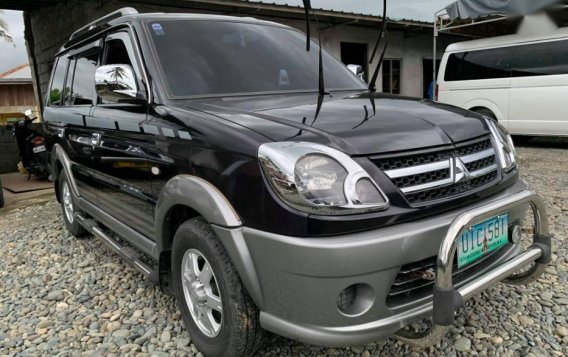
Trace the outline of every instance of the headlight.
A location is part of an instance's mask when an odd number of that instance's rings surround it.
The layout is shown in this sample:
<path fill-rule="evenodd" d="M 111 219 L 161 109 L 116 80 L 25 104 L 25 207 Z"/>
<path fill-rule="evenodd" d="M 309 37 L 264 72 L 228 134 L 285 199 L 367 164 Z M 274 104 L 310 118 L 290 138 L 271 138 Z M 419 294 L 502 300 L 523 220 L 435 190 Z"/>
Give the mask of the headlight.
<path fill-rule="evenodd" d="M 325 215 L 341 215 L 359 213 L 379 210 L 388 208 L 388 201 L 378 186 L 373 180 L 352 158 L 340 151 L 319 144 L 295 142 L 265 143 L 259 149 L 259 159 L 264 172 L 270 184 L 277 194 L 289 205 L 304 212 Z"/>
<path fill-rule="evenodd" d="M 505 172 L 511 171 L 516 165 L 516 153 L 514 145 L 511 137 L 505 128 L 493 120 L 486 117 L 486 120 L 498 147 L 498 152 L 501 164 Z"/>

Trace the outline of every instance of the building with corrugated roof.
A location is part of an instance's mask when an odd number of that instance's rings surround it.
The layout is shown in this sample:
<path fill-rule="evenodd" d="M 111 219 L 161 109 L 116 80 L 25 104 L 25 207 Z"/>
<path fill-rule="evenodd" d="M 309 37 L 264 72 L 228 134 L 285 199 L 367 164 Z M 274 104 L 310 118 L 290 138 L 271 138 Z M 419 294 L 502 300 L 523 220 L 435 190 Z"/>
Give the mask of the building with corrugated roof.
<path fill-rule="evenodd" d="M 37 113 L 39 109 L 36 101 L 31 70 L 29 64 L 23 64 L 0 74 L 0 125 L 5 125 L 10 122 L 23 118 L 25 110 L 30 109 Z"/>
<path fill-rule="evenodd" d="M 99 17 L 126 6 L 134 7 L 140 12 L 177 12 L 210 13 L 239 16 L 249 16 L 285 24 L 305 31 L 304 10 L 299 6 L 280 5 L 261 2 L 226 0 L 146 0 L 142 1 L 58 0 L 0 0 L 0 8 L 23 10 L 26 29 L 26 39 L 32 62 L 32 73 L 38 84 L 38 96 L 43 100 L 50 76 L 54 56 L 62 44 L 68 40 L 72 32 Z M 382 70 L 378 77 L 377 88 L 385 92 L 417 97 L 423 97 L 427 94 L 433 71 L 432 45 L 433 23 L 401 19 L 390 21 L 388 27 L 390 44 Z M 383 18 L 374 15 L 319 9 L 314 10 L 320 24 L 323 46 L 345 63 L 363 65 L 367 77 L 374 71 L 377 61 L 369 64 L 370 54 L 378 37 Z M 443 47 L 461 38 L 442 34 L 438 46 Z M 316 41 L 319 35 L 314 23 L 312 33 Z"/>

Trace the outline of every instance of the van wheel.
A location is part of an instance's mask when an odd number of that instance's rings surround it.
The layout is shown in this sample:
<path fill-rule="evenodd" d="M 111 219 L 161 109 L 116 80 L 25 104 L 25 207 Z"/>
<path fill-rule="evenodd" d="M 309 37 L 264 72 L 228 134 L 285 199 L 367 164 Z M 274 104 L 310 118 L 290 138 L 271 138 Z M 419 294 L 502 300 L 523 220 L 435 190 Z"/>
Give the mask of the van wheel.
<path fill-rule="evenodd" d="M 74 196 L 69 183 L 66 173 L 62 171 L 59 178 L 59 189 L 60 199 L 62 210 L 64 222 L 67 229 L 72 235 L 78 238 L 85 237 L 88 233 L 79 223 L 75 218 L 75 214 L 77 211 L 76 197 Z"/>
<path fill-rule="evenodd" d="M 258 310 L 245 290 L 228 254 L 207 223 L 201 218 L 194 218 L 181 225 L 175 235 L 172 250 L 172 264 L 173 288 L 182 318 L 196 347 L 206 356 L 217 357 L 241 357 L 253 355 L 262 345 L 264 333 L 260 326 Z"/>
<path fill-rule="evenodd" d="M 486 108 L 476 108 L 478 109 L 474 109 L 473 111 L 484 116 L 488 117 L 497 121 L 498 120 L 495 114 L 490 110 Z"/>

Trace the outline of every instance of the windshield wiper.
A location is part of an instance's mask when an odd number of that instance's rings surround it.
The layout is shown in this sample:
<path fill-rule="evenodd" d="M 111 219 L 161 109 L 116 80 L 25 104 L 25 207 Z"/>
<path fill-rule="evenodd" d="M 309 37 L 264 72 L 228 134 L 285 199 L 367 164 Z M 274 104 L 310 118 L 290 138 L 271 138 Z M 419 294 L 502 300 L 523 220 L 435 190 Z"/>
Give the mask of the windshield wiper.
<path fill-rule="evenodd" d="M 369 92 L 369 96 L 371 101 L 374 113 L 376 113 L 376 109 L 374 97 L 374 93 L 376 92 L 376 83 L 378 76 L 379 70 L 381 69 L 385 54 L 389 43 L 389 39 L 387 36 L 387 27 L 388 23 L 387 14 L 387 0 L 383 0 L 383 21 L 381 29 L 370 60 L 370 64 L 372 64 L 378 50 L 380 43 L 381 39 L 385 36 L 385 42 L 377 65 L 374 72 L 368 88 Z"/>
<path fill-rule="evenodd" d="M 319 53 L 319 63 L 318 96 L 318 100 L 316 112 L 312 125 L 314 124 L 318 117 L 320 113 L 323 103 L 324 96 L 328 94 L 325 90 L 324 72 L 323 65 L 323 51 L 321 37 L 321 30 L 317 16 L 313 15 L 317 25 L 318 31 Z M 304 7 L 306 19 L 306 39 L 307 41 L 306 46 L 306 50 L 310 52 L 310 43 L 311 39 L 310 34 L 310 12 L 314 13 L 313 12 L 310 0 L 303 0 Z"/>

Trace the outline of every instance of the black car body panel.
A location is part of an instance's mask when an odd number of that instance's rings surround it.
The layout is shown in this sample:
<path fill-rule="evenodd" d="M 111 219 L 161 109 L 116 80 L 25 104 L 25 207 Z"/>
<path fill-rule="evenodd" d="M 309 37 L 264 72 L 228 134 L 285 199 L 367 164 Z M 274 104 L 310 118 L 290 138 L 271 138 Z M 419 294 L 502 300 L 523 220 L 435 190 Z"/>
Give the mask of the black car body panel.
<path fill-rule="evenodd" d="M 316 141 L 335 146 L 351 155 L 365 155 L 409 150 L 409 142 L 413 143 L 411 149 L 416 149 L 446 145 L 489 134 L 488 128 L 480 116 L 462 109 L 422 100 L 384 94 L 373 94 L 376 105 L 376 112 L 374 114 L 368 92 L 337 92 L 325 97 L 320 113 L 316 119 L 317 94 L 308 95 L 302 94 L 275 95 L 251 97 L 221 98 L 188 101 L 187 105 L 221 117 L 263 134 L 275 141 Z"/>
<path fill-rule="evenodd" d="M 79 31 L 57 56 L 44 112 L 44 119 L 58 197 L 67 211 L 59 191 L 59 180 L 67 188 L 59 173 L 65 171 L 82 227 L 100 237 L 141 272 L 171 292 L 175 252 L 191 252 L 191 248 L 176 249 L 176 242 L 189 242 L 188 236 L 175 237 L 176 232 L 198 219 L 204 224 L 212 241 L 220 242 L 237 277 L 256 306 L 261 327 L 304 342 L 334 346 L 365 343 L 391 333 L 432 311 L 432 294 L 416 295 L 412 286 L 401 305 L 387 305 L 386 300 L 403 267 L 434 259 L 446 241 L 457 242 L 449 233 L 464 212 L 499 216 L 506 210 L 510 220 L 507 232 L 513 232 L 523 222 L 527 202 L 541 202 L 518 177 L 512 142 L 496 123 L 480 115 L 459 108 L 417 99 L 374 93 L 325 51 L 323 62 L 339 73 L 337 82 L 351 84 L 348 88 L 327 88 L 325 95 L 317 90 L 316 52 L 305 55 L 304 35 L 285 26 L 252 19 L 220 16 L 150 14 L 136 15 L 128 8 L 125 16 L 109 17 Z M 182 61 L 225 64 L 238 71 L 239 55 L 279 45 L 281 37 L 294 42 L 295 54 L 286 67 L 278 67 L 265 78 L 248 77 L 256 58 L 248 59 L 246 70 L 234 74 L 218 67 L 196 75 L 205 89 L 204 95 L 184 95 L 184 72 L 176 79 L 165 75 L 161 55 L 170 53 L 183 54 L 167 60 L 173 68 Z M 177 48 L 157 53 L 156 41 L 167 41 L 167 21 L 200 21 L 215 31 L 215 23 L 229 30 L 211 41 L 215 51 L 228 50 L 235 58 L 209 58 L 198 48 Z M 506 242 L 495 260 L 465 277 L 472 282 L 518 253 L 518 242 Z M 107 228 L 150 259 L 142 259 L 103 232 Z M 225 81 L 236 78 L 229 88 L 249 88 L 259 81 L 265 90 L 224 93 Z M 350 312 L 339 306 L 363 291 L 360 310 Z M 290 79 L 299 74 L 311 79 L 297 81 L 308 88 L 292 88 Z M 420 270 L 416 285 L 427 286 L 424 276 Z M 215 78 L 215 70 L 221 70 L 227 78 Z M 456 250 L 444 253 L 444 258 L 453 259 Z M 182 42 L 189 39 L 177 33 L 173 37 Z M 251 25 L 250 48 L 245 40 Z M 305 158 L 305 169 L 296 169 Z M 285 54 L 289 47 L 277 48 Z M 191 238 L 202 239 L 196 232 Z"/>

